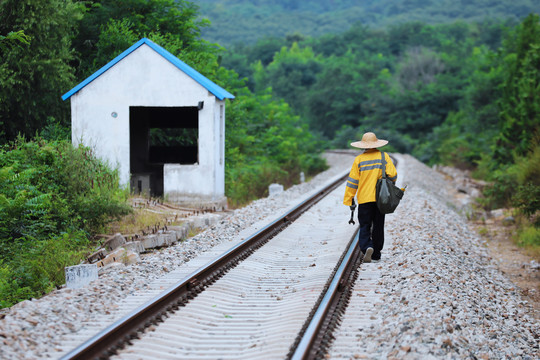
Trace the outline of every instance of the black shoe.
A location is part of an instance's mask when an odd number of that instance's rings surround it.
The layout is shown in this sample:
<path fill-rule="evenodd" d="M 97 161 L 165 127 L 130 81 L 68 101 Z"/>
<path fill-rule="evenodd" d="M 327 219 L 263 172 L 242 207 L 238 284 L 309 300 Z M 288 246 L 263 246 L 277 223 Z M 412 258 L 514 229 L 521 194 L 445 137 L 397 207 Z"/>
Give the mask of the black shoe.
<path fill-rule="evenodd" d="M 368 247 L 364 255 L 363 262 L 366 263 L 370 263 L 372 259 L 372 256 L 374 249 L 370 247 Z"/>
<path fill-rule="evenodd" d="M 379 253 L 373 253 L 373 256 L 372 254 L 371 259 L 375 261 L 379 261 L 381 258 L 381 254 Z"/>

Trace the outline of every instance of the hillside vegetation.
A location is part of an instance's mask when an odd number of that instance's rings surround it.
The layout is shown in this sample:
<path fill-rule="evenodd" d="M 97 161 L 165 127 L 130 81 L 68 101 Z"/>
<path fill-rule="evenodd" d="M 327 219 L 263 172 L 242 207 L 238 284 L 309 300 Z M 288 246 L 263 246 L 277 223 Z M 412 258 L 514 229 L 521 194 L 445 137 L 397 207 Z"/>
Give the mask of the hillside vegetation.
<path fill-rule="evenodd" d="M 304 36 L 317 37 L 330 33 L 337 34 L 347 30 L 357 23 L 376 29 L 382 29 L 388 26 L 418 21 L 434 24 L 452 23 L 458 20 L 473 22 L 510 20 L 517 22 L 532 12 L 540 12 L 540 6 L 536 0 L 478 0 L 472 1 L 458 0 L 366 0 L 362 1 L 348 0 L 317 0 L 313 1 L 293 0 L 197 0 L 193 1 L 200 6 L 200 16 L 209 20 L 213 26 L 204 29 L 202 33 L 207 40 L 227 46 L 240 43 L 251 44 L 264 37 L 277 37 L 281 38 L 294 34 L 300 34 Z"/>
<path fill-rule="evenodd" d="M 519 241 L 540 248 L 540 138 L 540 17 L 531 13 L 518 24 L 506 22 L 486 21 L 479 23 L 456 22 L 436 25 L 414 22 L 395 25 L 382 29 L 374 29 L 358 24 L 344 32 L 312 38 L 299 35 L 261 39 L 252 45 L 239 44 L 230 48 L 222 57 L 222 65 L 233 69 L 248 80 L 248 84 L 254 93 L 272 92 L 273 96 L 290 104 L 292 108 L 329 147 L 346 148 L 366 131 L 375 131 L 377 135 L 391 142 L 387 150 L 408 153 L 429 164 L 446 164 L 472 170 L 475 176 L 488 181 L 481 204 L 486 208 L 515 207 L 522 216 L 521 228 L 517 237 Z"/>

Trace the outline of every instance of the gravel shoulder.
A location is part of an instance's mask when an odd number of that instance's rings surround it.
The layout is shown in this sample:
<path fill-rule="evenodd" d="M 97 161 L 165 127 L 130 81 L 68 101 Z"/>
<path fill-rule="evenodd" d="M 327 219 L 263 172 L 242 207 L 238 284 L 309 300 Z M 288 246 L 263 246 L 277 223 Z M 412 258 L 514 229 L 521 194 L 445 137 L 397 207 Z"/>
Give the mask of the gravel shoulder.
<path fill-rule="evenodd" d="M 365 265 L 377 267 L 381 274 L 377 284 L 377 292 L 380 297 L 378 304 L 371 310 L 371 317 L 381 321 L 375 321 L 367 328 L 357 329 L 359 336 L 352 354 L 357 354 L 359 358 L 386 359 L 538 359 L 540 355 L 539 344 L 540 326 L 537 320 L 538 313 L 522 295 L 518 287 L 500 271 L 490 254 L 485 240 L 472 230 L 465 216 L 460 213 L 465 210 L 461 205 L 452 202 L 455 189 L 442 175 L 407 155 L 401 155 L 406 164 L 403 182 L 408 185 L 405 197 L 395 213 L 386 218 L 386 231 L 392 241 L 390 246 L 384 250 L 382 262 Z"/>

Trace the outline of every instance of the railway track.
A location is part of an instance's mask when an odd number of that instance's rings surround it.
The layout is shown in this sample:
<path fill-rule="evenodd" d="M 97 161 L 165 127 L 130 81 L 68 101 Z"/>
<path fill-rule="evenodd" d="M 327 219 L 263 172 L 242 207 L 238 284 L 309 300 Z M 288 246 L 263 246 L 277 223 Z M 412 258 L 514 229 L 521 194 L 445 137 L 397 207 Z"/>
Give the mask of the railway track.
<path fill-rule="evenodd" d="M 348 173 L 332 179 L 328 184 L 257 232 L 144 305 L 139 307 L 67 354 L 63 359 L 116 358 L 120 359 L 141 358 L 195 358 L 199 359 L 232 358 L 312 358 L 322 354 L 327 343 L 329 331 L 337 324 L 341 310 L 335 309 L 346 304 L 351 281 L 361 260 L 361 254 L 356 245 L 355 235 L 358 229 L 347 224 L 348 209 L 341 205 L 344 182 Z"/>

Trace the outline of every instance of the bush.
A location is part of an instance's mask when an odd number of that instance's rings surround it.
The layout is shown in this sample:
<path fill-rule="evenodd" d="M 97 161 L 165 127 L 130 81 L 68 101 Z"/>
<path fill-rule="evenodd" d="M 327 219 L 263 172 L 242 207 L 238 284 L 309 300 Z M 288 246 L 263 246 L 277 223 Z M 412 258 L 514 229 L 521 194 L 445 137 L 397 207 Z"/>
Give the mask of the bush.
<path fill-rule="evenodd" d="M 8 211 L 1 221 L 9 221 L 8 225 L 0 223 L 0 234 L 8 230 L 14 238 L 29 236 L 41 237 L 42 233 L 61 233 L 72 227 L 83 230 L 90 234 L 97 232 L 113 217 L 117 217 L 128 213 L 131 209 L 126 203 L 128 192 L 119 188 L 117 171 L 111 170 L 100 160 L 94 156 L 91 149 L 81 146 L 75 148 L 67 141 L 48 142 L 42 139 L 26 142 L 22 138 L 0 149 L 0 213 Z"/>
<path fill-rule="evenodd" d="M 533 251 L 540 252 L 540 229 L 535 226 L 523 226 L 518 232 L 518 244 L 525 247 L 532 248 Z"/>
<path fill-rule="evenodd" d="M 65 283 L 65 275 L 64 268 L 71 265 L 78 264 L 87 252 L 89 243 L 86 234 L 82 232 L 66 233 L 43 240 L 27 240 L 21 244 L 22 251 L 15 253 L 8 266 L 0 267 L 0 307 L 11 306 L 20 301 L 33 297 L 38 297 L 52 290 L 57 286 Z"/>
<path fill-rule="evenodd" d="M 516 207 L 520 209 L 525 215 L 530 216 L 534 215 L 540 208 L 540 186 L 534 184 L 530 182 L 524 185 L 521 185 L 518 187 L 516 192 L 513 196 L 513 202 Z"/>
<path fill-rule="evenodd" d="M 267 195 L 267 188 L 272 183 L 279 183 L 287 187 L 299 182 L 299 174 L 303 171 L 307 176 L 317 173 L 326 168 L 325 160 L 320 157 L 323 147 L 321 141 L 308 131 L 307 126 L 291 109 L 285 102 L 274 100 L 268 92 L 258 95 L 252 94 L 245 88 L 243 95 L 237 97 L 227 110 L 226 147 L 225 193 L 229 201 L 229 205 L 234 207 L 243 205 L 257 198 Z"/>
<path fill-rule="evenodd" d="M 487 186 L 484 190 L 485 199 L 482 200 L 484 205 L 488 208 L 506 207 L 515 206 L 524 214 L 530 216 L 534 215 L 540 208 L 540 146 L 535 145 L 527 156 L 514 156 L 514 163 L 510 165 L 499 165 L 499 169 L 493 169 L 493 164 L 489 159 L 484 158 L 480 161 L 479 168 L 476 173 L 492 182 L 491 185 Z"/>
<path fill-rule="evenodd" d="M 26 286 L 27 287 L 21 286 L 19 279 L 15 274 L 12 268 L 8 264 L 3 264 L 0 260 L 0 308 L 9 307 L 13 305 L 18 302 L 31 298 L 33 296 L 34 292 L 30 287 Z"/>
<path fill-rule="evenodd" d="M 513 204 L 523 213 L 528 216 L 534 215 L 540 208 L 540 145 L 536 145 L 527 157 L 518 157 L 515 162 L 515 169 L 516 175 L 519 185 L 516 192 L 513 197 Z"/>
<path fill-rule="evenodd" d="M 48 142 L 40 138 L 28 142 L 21 138 L 0 148 L 0 291 L 3 307 L 31 297 L 39 296 L 64 283 L 64 267 L 79 263 L 90 250 L 89 238 L 100 230 L 110 221 L 130 212 L 131 208 L 127 203 L 128 192 L 119 188 L 117 172 L 110 169 L 92 154 L 91 149 L 82 146 L 75 148 L 67 141 Z"/>
<path fill-rule="evenodd" d="M 517 175 L 513 172 L 511 167 L 507 166 L 501 169 L 492 171 L 489 175 L 490 184 L 484 188 L 483 192 L 484 198 L 479 199 L 480 203 L 487 209 L 493 209 L 505 207 L 509 207 L 517 185 Z M 481 168 L 480 172 L 485 172 Z"/>
<path fill-rule="evenodd" d="M 233 207 L 237 207 L 245 204 L 258 198 L 264 197 L 268 195 L 268 186 L 272 183 L 284 183 L 288 175 L 286 171 L 282 170 L 278 165 L 267 163 L 238 166 L 227 171 L 226 178 L 229 179 L 227 189 L 229 205 Z"/>

